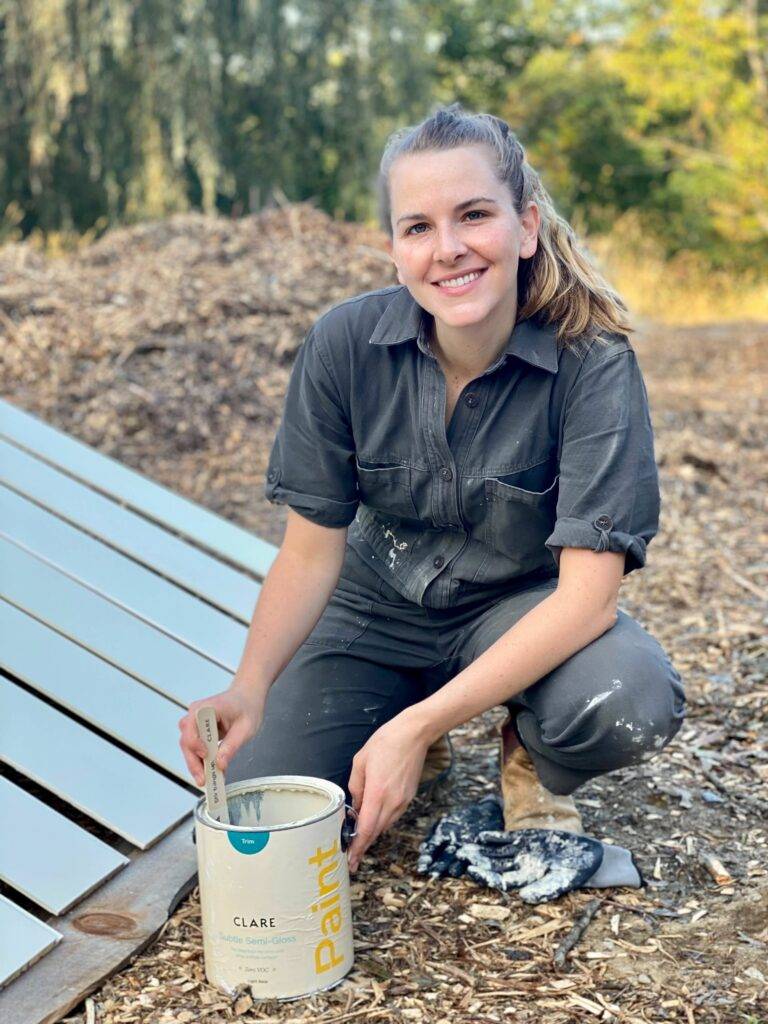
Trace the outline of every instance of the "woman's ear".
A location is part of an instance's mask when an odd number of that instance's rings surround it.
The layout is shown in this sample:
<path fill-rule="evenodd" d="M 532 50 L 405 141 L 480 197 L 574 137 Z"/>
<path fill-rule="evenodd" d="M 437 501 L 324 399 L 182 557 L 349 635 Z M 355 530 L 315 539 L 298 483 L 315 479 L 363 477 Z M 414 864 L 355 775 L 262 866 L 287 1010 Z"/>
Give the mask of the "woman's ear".
<path fill-rule="evenodd" d="M 519 258 L 529 258 L 533 256 L 537 249 L 538 234 L 541 220 L 539 209 L 535 202 L 531 201 L 526 209 L 520 217 L 521 227 L 521 236 Z"/>

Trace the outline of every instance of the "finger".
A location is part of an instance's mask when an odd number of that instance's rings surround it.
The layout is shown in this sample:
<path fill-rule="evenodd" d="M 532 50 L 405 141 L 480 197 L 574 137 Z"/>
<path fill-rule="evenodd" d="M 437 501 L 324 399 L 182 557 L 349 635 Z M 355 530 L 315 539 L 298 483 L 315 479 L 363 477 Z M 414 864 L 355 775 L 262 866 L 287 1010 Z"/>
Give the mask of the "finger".
<path fill-rule="evenodd" d="M 464 874 L 466 867 L 466 863 L 463 861 L 458 859 L 454 855 L 445 870 L 445 874 L 449 877 L 456 878 L 460 877 Z"/>
<path fill-rule="evenodd" d="M 228 731 L 224 740 L 220 743 L 217 754 L 216 762 L 219 769 L 225 772 L 235 754 L 243 743 L 249 738 L 250 726 L 248 720 L 241 717 L 237 719 Z"/>
<path fill-rule="evenodd" d="M 359 811 L 361 807 L 363 799 L 365 775 L 364 761 L 353 760 L 348 786 L 355 810 Z"/>
<path fill-rule="evenodd" d="M 199 786 L 203 781 L 203 760 L 206 755 L 206 749 L 199 737 L 195 728 L 191 734 L 189 721 L 182 720 L 180 724 L 181 734 L 178 742 L 190 773 Z"/>
<path fill-rule="evenodd" d="M 508 831 L 494 830 L 481 830 L 477 836 L 477 841 L 482 844 L 493 844 L 501 846 L 515 844 L 516 838 L 514 834 Z"/>
<path fill-rule="evenodd" d="M 181 739 L 180 742 L 180 747 L 186 764 L 190 774 L 198 786 L 202 786 L 204 779 L 203 764 L 202 760 L 195 755 Z"/>
<path fill-rule="evenodd" d="M 500 873 L 484 868 L 479 868 L 473 865 L 466 866 L 466 874 L 475 881 L 483 885 L 505 892 L 506 888 L 505 881 Z"/>
<path fill-rule="evenodd" d="M 465 863 L 457 859 L 454 854 L 447 851 L 441 851 L 436 855 L 424 854 L 419 860 L 417 866 L 418 873 L 427 873 L 434 877 L 445 875 L 452 877 L 458 877 L 464 872 Z"/>
<path fill-rule="evenodd" d="M 357 834 L 350 849 L 350 869 L 355 872 L 365 852 L 377 837 L 380 831 L 378 825 L 381 808 L 381 800 L 378 794 L 370 793 L 367 789 L 359 814 L 357 828 Z"/>
<path fill-rule="evenodd" d="M 206 756 L 207 749 L 199 733 L 195 716 L 194 711 L 190 709 L 190 712 L 180 720 L 179 725 L 182 738 L 182 743 L 192 752 L 202 759 Z"/>
<path fill-rule="evenodd" d="M 441 826 L 443 821 L 438 821 L 432 827 L 429 833 L 421 845 L 423 846 L 425 852 L 434 854 L 448 845 L 449 838 Z"/>
<path fill-rule="evenodd" d="M 558 872 L 552 872 L 539 879 L 530 881 L 519 889 L 518 894 L 523 901 L 530 904 L 536 904 L 553 900 L 574 889 L 573 878 L 566 873 Z"/>

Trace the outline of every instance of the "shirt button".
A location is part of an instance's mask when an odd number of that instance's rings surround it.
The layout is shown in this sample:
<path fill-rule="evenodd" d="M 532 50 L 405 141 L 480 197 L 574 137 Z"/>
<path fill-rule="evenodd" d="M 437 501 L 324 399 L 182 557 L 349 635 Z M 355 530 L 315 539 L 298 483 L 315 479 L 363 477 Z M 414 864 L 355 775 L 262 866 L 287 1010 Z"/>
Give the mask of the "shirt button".
<path fill-rule="evenodd" d="M 444 565 L 445 559 L 443 555 L 439 555 L 433 559 L 433 563 L 434 567 L 439 569 Z"/>
<path fill-rule="evenodd" d="M 479 401 L 478 396 L 471 393 L 466 395 L 464 400 L 466 405 L 471 408 L 477 407 Z"/>
<path fill-rule="evenodd" d="M 452 470 L 448 467 L 443 467 L 440 471 L 441 478 L 445 481 L 451 481 L 453 477 Z"/>
<path fill-rule="evenodd" d="M 608 530 L 612 528 L 613 522 L 610 516 L 603 514 L 598 517 L 594 522 L 595 527 L 602 530 Z"/>
<path fill-rule="evenodd" d="M 275 469 L 270 469 L 267 474 L 267 478 L 270 482 L 274 482 L 278 477 L 278 471 Z"/>

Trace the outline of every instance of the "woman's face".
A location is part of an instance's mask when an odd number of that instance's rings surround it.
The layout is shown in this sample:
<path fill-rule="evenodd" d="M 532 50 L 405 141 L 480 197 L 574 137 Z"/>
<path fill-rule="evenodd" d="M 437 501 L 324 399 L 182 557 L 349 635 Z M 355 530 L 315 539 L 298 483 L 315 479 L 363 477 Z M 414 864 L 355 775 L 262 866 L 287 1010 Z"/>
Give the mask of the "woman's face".
<path fill-rule="evenodd" d="M 406 286 L 416 301 L 442 323 L 455 328 L 483 323 L 516 310 L 518 261 L 535 254 L 540 213 L 533 202 L 521 217 L 517 215 L 507 186 L 496 180 L 490 149 L 477 143 L 450 150 L 405 155 L 397 159 L 389 171 L 393 238 L 390 254 L 397 269 L 399 283 Z M 470 273 L 473 279 L 457 287 L 449 282 Z"/>

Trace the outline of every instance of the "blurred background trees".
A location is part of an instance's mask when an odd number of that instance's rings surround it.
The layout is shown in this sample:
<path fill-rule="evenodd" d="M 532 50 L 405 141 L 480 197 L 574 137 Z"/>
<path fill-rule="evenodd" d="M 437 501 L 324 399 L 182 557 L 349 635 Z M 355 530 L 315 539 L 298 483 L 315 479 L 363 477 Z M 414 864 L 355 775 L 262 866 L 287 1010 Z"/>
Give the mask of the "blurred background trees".
<path fill-rule="evenodd" d="M 373 187 L 381 149 L 390 130 L 421 120 L 437 102 L 460 102 L 502 116 L 514 127 L 561 212 L 585 235 L 623 235 L 668 260 L 687 253 L 714 271 L 747 273 L 768 264 L 768 0 L 481 0 L 24 0 L 0 0 L 0 238 L 98 235 L 108 227 L 197 208 L 233 216 L 254 212 L 280 198 L 310 200 L 337 218 L 373 222 L 376 214 Z"/>

